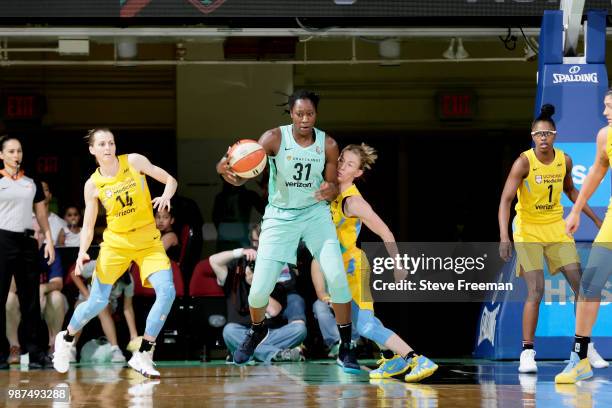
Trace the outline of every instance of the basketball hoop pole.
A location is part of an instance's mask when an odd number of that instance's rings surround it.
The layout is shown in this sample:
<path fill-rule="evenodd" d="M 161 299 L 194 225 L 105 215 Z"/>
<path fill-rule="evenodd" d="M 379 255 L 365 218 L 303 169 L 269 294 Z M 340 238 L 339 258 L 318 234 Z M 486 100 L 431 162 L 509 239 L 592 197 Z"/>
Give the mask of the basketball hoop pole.
<path fill-rule="evenodd" d="M 564 34 L 563 32 L 564 44 L 564 55 L 571 57 L 576 55 L 576 53 L 581 26 L 582 19 L 584 8 L 585 0 L 562 0 L 560 4 L 560 9 L 563 13 L 563 26 Z"/>

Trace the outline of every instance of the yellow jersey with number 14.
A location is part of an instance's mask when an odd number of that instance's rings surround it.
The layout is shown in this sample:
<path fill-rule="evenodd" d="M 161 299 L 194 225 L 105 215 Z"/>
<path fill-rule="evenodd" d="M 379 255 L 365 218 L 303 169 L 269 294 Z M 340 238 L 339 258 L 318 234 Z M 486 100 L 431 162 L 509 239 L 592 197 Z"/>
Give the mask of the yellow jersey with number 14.
<path fill-rule="evenodd" d="M 127 154 L 118 156 L 119 166 L 117 174 L 113 177 L 104 177 L 100 172 L 99 168 L 89 177 L 94 183 L 99 192 L 98 197 L 106 211 L 108 230 L 119 233 L 129 232 L 150 224 L 155 224 L 150 194 L 146 180 L 146 176 L 129 165 Z"/>
<path fill-rule="evenodd" d="M 563 218 L 563 207 L 561 204 L 561 194 L 563 190 L 563 183 L 566 173 L 566 168 L 565 155 L 563 151 L 555 148 L 555 156 L 553 161 L 549 165 L 544 164 L 537 159 L 534 149 L 530 149 L 522 153 L 527 157 L 529 164 L 529 172 L 527 176 L 520 185 L 517 192 L 518 200 L 515 209 L 517 214 L 518 220 L 525 223 L 544 224 L 553 223 Z"/>

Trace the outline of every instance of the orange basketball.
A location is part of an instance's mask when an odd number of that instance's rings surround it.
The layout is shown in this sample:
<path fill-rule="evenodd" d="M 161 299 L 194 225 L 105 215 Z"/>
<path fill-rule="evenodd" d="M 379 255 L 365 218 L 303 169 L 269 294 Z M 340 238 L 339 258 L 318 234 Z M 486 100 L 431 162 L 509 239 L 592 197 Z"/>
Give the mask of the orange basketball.
<path fill-rule="evenodd" d="M 248 139 L 242 139 L 235 143 L 230 149 L 228 153 L 228 162 L 232 170 L 239 176 L 243 178 L 253 178 L 260 174 L 266 166 L 267 156 L 263 147 L 254 140 Z"/>

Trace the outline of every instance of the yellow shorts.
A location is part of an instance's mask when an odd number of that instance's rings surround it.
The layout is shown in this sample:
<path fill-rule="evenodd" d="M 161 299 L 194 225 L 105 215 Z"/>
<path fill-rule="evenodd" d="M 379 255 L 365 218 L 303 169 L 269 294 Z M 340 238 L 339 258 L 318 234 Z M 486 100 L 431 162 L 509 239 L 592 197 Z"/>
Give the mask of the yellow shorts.
<path fill-rule="evenodd" d="M 594 241 L 596 243 L 600 246 L 610 249 L 612 249 L 612 214 L 609 208 L 607 211 L 601 227 Z"/>
<path fill-rule="evenodd" d="M 360 250 L 355 250 L 348 252 L 344 252 L 343 257 L 344 267 L 347 274 L 347 278 L 353 301 L 363 310 L 374 310 L 372 297 L 369 286 L 370 267 L 366 255 Z"/>
<path fill-rule="evenodd" d="M 516 274 L 520 277 L 521 269 L 525 272 L 537 270 L 543 270 L 543 260 L 546 258 L 550 273 L 553 274 L 559 272 L 562 267 L 572 264 L 580 263 L 580 259 L 577 252 L 573 238 L 569 237 L 565 231 L 565 221 L 562 219 L 556 222 L 545 224 L 529 224 L 516 220 L 514 224 L 514 230 L 513 234 L 517 256 Z"/>
<path fill-rule="evenodd" d="M 165 250 L 161 241 L 161 233 L 153 223 L 132 231 L 121 233 L 105 230 L 96 266 L 95 276 L 104 284 L 114 284 L 119 277 L 127 270 L 131 262 L 136 262 L 139 267 L 142 286 L 151 287 L 147 279 L 152 273 L 170 268 L 170 262 Z"/>

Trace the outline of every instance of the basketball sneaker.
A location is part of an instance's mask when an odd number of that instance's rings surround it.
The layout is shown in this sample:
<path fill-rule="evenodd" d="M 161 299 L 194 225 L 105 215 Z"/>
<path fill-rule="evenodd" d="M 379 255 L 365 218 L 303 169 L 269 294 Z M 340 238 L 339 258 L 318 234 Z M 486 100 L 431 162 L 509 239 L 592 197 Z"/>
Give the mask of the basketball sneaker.
<path fill-rule="evenodd" d="M 278 362 L 299 362 L 306 361 L 301 347 L 299 346 L 289 349 L 285 349 L 278 351 L 274 357 L 273 356 L 273 361 Z"/>
<path fill-rule="evenodd" d="M 609 367 L 609 362 L 603 359 L 594 347 L 594 343 L 588 343 L 588 348 L 587 357 L 591 366 L 598 369 L 605 368 Z"/>
<path fill-rule="evenodd" d="M 74 338 L 72 342 L 65 341 L 64 337 L 67 331 L 60 331 L 55 338 L 53 360 L 53 366 L 58 372 L 62 373 L 66 373 L 69 368 L 71 357 L 71 350 L 74 345 Z"/>
<path fill-rule="evenodd" d="M 243 365 L 249 362 L 253 357 L 256 347 L 267 338 L 269 332 L 267 326 L 261 330 L 256 331 L 251 328 L 247 331 L 246 336 L 244 340 L 237 349 L 233 352 L 234 363 L 238 365 Z"/>
<path fill-rule="evenodd" d="M 438 369 L 438 365 L 433 362 L 426 357 L 422 355 L 418 355 L 413 358 L 410 364 L 411 370 L 405 375 L 404 380 L 409 383 L 413 382 L 417 382 L 422 380 L 430 376 Z"/>
<path fill-rule="evenodd" d="M 518 370 L 521 373 L 537 373 L 537 365 L 535 359 L 536 352 L 532 349 L 526 349 L 521 352 L 520 357 L 520 362 Z"/>
<path fill-rule="evenodd" d="M 160 378 L 160 373 L 154 367 L 155 364 L 152 359 L 153 351 L 143 351 L 145 352 L 135 351 L 132 356 L 128 363 L 130 367 L 144 376 L 148 378 L 155 379 Z"/>
<path fill-rule="evenodd" d="M 410 367 L 409 363 L 401 356 L 396 354 L 390 359 L 386 359 L 383 355 L 377 362 L 379 366 L 377 369 L 370 371 L 369 376 L 372 379 L 379 379 L 388 378 L 405 373 Z"/>
<path fill-rule="evenodd" d="M 340 345 L 338 357 L 336 361 L 338 365 L 342 368 L 344 372 L 354 374 L 360 373 L 361 369 L 356 357 L 355 346 L 352 342 L 347 345 L 342 344 Z"/>
<path fill-rule="evenodd" d="M 571 352 L 569 363 L 560 374 L 556 375 L 555 379 L 555 383 L 560 384 L 573 384 L 578 381 L 590 378 L 593 374 L 588 358 L 580 359 L 577 353 Z"/>

